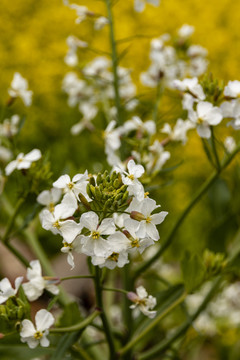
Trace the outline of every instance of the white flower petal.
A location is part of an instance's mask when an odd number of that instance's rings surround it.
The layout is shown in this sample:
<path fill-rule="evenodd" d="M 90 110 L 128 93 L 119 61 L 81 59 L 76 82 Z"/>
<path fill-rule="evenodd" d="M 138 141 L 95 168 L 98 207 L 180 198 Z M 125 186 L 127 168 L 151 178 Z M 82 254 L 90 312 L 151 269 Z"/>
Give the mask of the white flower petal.
<path fill-rule="evenodd" d="M 40 309 L 36 314 L 35 319 L 36 323 L 36 327 L 38 331 L 43 331 L 50 328 L 54 323 L 55 320 L 52 314 L 46 310 L 44 309 Z"/>

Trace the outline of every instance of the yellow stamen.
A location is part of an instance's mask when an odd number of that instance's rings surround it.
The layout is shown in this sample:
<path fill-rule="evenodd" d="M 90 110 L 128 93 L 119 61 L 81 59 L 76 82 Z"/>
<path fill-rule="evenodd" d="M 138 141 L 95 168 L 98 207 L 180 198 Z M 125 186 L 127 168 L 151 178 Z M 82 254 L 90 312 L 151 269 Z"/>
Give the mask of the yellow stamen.
<path fill-rule="evenodd" d="M 38 340 L 42 338 L 43 334 L 41 331 L 37 331 L 34 335 L 34 338 Z"/>
<path fill-rule="evenodd" d="M 53 228 L 54 227 L 58 229 L 60 229 L 60 224 L 58 220 L 53 224 Z"/>
<path fill-rule="evenodd" d="M 146 221 L 146 223 L 151 223 L 151 219 L 152 220 L 150 216 L 149 216 L 145 219 Z"/>
<path fill-rule="evenodd" d="M 133 248 L 136 247 L 138 248 L 140 246 L 139 243 L 139 239 L 134 239 L 131 241 L 131 245 Z"/>
<path fill-rule="evenodd" d="M 129 174 L 131 175 L 128 175 L 128 178 L 133 181 L 135 179 L 133 174 Z"/>
<path fill-rule="evenodd" d="M 91 234 L 91 236 L 94 240 L 99 239 L 100 235 L 101 234 L 97 231 L 93 231 Z"/>
<path fill-rule="evenodd" d="M 117 253 L 113 252 L 108 258 L 108 260 L 111 260 L 117 262 L 118 261 L 119 253 Z"/>

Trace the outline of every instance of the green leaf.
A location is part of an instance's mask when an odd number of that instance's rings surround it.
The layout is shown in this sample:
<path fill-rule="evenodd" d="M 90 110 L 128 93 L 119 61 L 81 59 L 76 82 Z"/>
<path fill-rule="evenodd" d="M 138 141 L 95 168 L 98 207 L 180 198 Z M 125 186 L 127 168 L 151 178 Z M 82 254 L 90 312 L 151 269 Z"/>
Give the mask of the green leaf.
<path fill-rule="evenodd" d="M 50 359 L 51 360 L 58 360 L 63 359 L 63 358 L 65 354 L 68 350 L 79 338 L 81 334 L 84 330 L 80 330 L 80 331 L 73 332 L 71 333 L 67 333 L 62 336 L 61 337 L 58 342 L 56 349 Z"/>
<path fill-rule="evenodd" d="M 188 252 L 186 252 L 181 262 L 181 266 L 183 277 L 185 287 L 186 291 L 190 293 L 191 292 L 199 286 L 200 286 L 203 281 L 205 274 L 205 268 L 203 263 L 199 255 L 195 254 L 191 254 Z"/>

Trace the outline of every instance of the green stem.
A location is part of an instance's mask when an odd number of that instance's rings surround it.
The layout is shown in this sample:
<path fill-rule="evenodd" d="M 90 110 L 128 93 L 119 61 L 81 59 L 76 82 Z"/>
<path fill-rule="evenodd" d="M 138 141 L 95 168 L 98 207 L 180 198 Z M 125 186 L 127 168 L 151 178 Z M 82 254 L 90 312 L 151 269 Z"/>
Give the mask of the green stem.
<path fill-rule="evenodd" d="M 23 204 L 25 200 L 25 197 L 21 197 L 18 201 L 14 210 L 10 218 L 8 223 L 4 234 L 2 238 L 2 242 L 6 244 L 9 239 L 10 234 L 15 223 L 16 217 L 19 212 L 21 207 Z"/>
<path fill-rule="evenodd" d="M 104 291 L 108 291 L 119 292 L 125 294 L 125 295 L 128 294 L 128 291 L 121 289 L 117 288 L 113 288 L 103 287 L 102 290 Z"/>
<path fill-rule="evenodd" d="M 190 202 L 178 219 L 167 238 L 161 247 L 158 251 L 153 257 L 143 264 L 135 271 L 134 278 L 136 278 L 143 272 L 151 266 L 168 248 L 173 242 L 174 236 L 182 223 L 190 211 L 194 206 L 208 190 L 211 186 L 217 179 L 222 171 L 227 167 L 235 156 L 240 150 L 240 143 L 236 148 L 222 163 L 220 167 L 219 171 L 215 171 L 205 182 L 198 190 L 195 195 Z"/>
<path fill-rule="evenodd" d="M 156 92 L 156 99 L 153 110 L 153 122 L 154 120 L 155 124 L 157 124 L 158 110 L 161 97 L 162 93 L 162 87 L 161 80 L 159 80 L 157 85 Z"/>
<path fill-rule="evenodd" d="M 89 278 L 93 279 L 96 278 L 92 275 L 81 275 L 79 276 L 72 276 L 60 278 L 60 282 L 61 281 L 76 279 L 85 279 Z"/>
<path fill-rule="evenodd" d="M 181 304 L 188 294 L 184 293 L 181 296 L 166 309 L 155 318 L 141 333 L 130 341 L 126 346 L 119 350 L 119 352 L 118 352 L 120 356 L 124 354 L 130 349 L 132 348 L 140 341 L 151 331 L 152 331 L 155 326 L 170 312 L 180 304 Z"/>
<path fill-rule="evenodd" d="M 101 277 L 100 270 L 98 266 L 96 266 L 95 269 L 95 290 L 97 307 L 100 308 L 101 312 L 100 316 L 101 316 L 103 327 L 105 331 L 105 335 L 108 343 L 109 349 L 109 360 L 115 360 L 116 356 L 114 340 L 112 332 L 106 315 L 104 311 L 102 295 Z"/>
<path fill-rule="evenodd" d="M 216 162 L 216 167 L 219 172 L 221 168 L 221 166 L 220 161 L 218 155 L 216 147 L 214 132 L 212 125 L 210 128 L 211 128 L 211 141 L 213 152 Z"/>
<path fill-rule="evenodd" d="M 195 313 L 181 326 L 179 328 L 169 339 L 165 340 L 164 340 L 155 346 L 151 349 L 141 354 L 137 357 L 137 360 L 145 360 L 156 359 L 156 355 L 162 353 L 171 347 L 172 344 L 179 338 L 184 335 L 193 322 L 205 308 L 214 295 L 216 291 L 220 285 L 222 278 L 218 277 L 214 282 L 213 286 L 212 287 L 199 307 Z"/>
<path fill-rule="evenodd" d="M 111 4 L 111 0 L 105 0 L 107 9 L 109 23 L 110 33 L 110 39 L 112 54 L 112 65 L 114 78 L 113 87 L 114 85 L 115 98 L 115 102 L 117 110 L 118 118 L 118 125 L 121 125 L 123 121 L 122 120 L 122 110 L 119 91 L 119 79 L 117 69 L 118 65 L 118 61 L 117 48 L 115 38 L 114 23 Z"/>
<path fill-rule="evenodd" d="M 60 333 L 73 332 L 78 331 L 85 328 L 86 327 L 90 324 L 91 324 L 94 319 L 101 314 L 101 310 L 95 310 L 93 313 L 84 320 L 78 323 L 68 327 L 54 328 L 50 329 L 50 332 L 53 333 Z"/>

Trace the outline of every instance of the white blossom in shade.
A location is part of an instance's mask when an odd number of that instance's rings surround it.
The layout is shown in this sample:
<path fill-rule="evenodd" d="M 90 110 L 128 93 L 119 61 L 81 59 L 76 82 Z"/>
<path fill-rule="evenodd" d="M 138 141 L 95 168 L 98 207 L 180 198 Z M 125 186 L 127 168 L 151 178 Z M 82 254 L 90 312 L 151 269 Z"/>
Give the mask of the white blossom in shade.
<path fill-rule="evenodd" d="M 197 104 L 196 111 L 189 111 L 188 116 L 189 116 L 189 120 L 192 121 L 195 125 L 197 129 L 197 131 L 200 137 L 206 138 L 210 138 L 211 134 L 210 126 L 215 126 L 217 125 L 221 122 L 223 117 L 221 109 L 217 107 L 215 107 L 209 102 L 204 102 L 202 101 Z"/>
<path fill-rule="evenodd" d="M 55 204 L 60 200 L 62 194 L 62 190 L 61 189 L 53 188 L 49 190 L 45 190 L 40 193 L 37 198 L 37 202 L 41 204 L 42 205 L 46 206 L 48 210 L 52 212 L 54 209 Z"/>
<path fill-rule="evenodd" d="M 236 147 L 236 143 L 233 137 L 229 136 L 225 138 L 224 143 L 225 149 L 228 150 L 226 151 L 230 153 L 234 151 Z"/>
<path fill-rule="evenodd" d="M 30 106 L 32 102 L 32 96 L 33 92 L 29 90 L 28 89 L 28 84 L 27 80 L 22 77 L 20 73 L 16 72 L 14 75 L 13 80 L 12 80 L 10 89 L 8 91 L 9 95 L 13 98 L 15 98 L 20 97 L 26 106 Z"/>
<path fill-rule="evenodd" d="M 172 130 L 171 126 L 167 123 L 166 122 L 161 130 L 162 133 L 168 134 L 169 138 L 173 141 L 181 141 L 183 145 L 184 144 L 187 142 L 187 134 L 188 130 L 192 129 L 195 127 L 192 123 L 191 121 L 187 120 L 178 119 Z"/>
<path fill-rule="evenodd" d="M 109 24 L 109 22 L 108 18 L 104 17 L 105 16 L 101 16 L 97 18 L 94 23 L 94 29 L 96 30 L 100 30 L 105 26 L 108 24 Z"/>
<path fill-rule="evenodd" d="M 81 121 L 73 125 L 71 129 L 71 134 L 75 136 L 81 133 L 84 129 L 89 129 L 87 130 L 93 131 L 94 129 L 94 127 L 92 123 L 91 124 L 91 119 L 82 118 Z"/>
<path fill-rule="evenodd" d="M 59 288 L 53 283 L 57 281 L 55 280 L 57 279 L 45 278 L 42 275 L 42 273 L 41 264 L 40 264 L 39 260 L 34 260 L 30 262 L 30 267 L 27 268 L 27 279 L 30 280 L 22 285 L 25 293 L 29 301 L 34 301 L 38 299 L 43 293 L 44 289 L 48 290 L 50 292 L 56 296 L 59 292 Z"/>
<path fill-rule="evenodd" d="M 46 310 L 45 309 L 41 309 L 36 313 L 35 320 L 36 326 L 29 320 L 28 319 L 24 319 L 21 323 L 21 329 L 20 334 L 21 340 L 23 343 L 27 343 L 30 348 L 36 348 L 39 344 L 43 347 L 48 347 L 50 343 L 48 339 L 47 338 L 48 333 L 49 335 L 49 330 L 48 330 L 54 323 L 54 318 L 52 314 Z"/>
<path fill-rule="evenodd" d="M 0 160 L 4 162 L 9 162 L 12 157 L 12 153 L 11 150 L 10 150 L 4 146 L 1 145 L 1 139 L 0 142 Z"/>
<path fill-rule="evenodd" d="M 188 48 L 187 53 L 187 55 L 191 58 L 201 57 L 205 57 L 209 54 L 208 53 L 207 49 L 206 49 L 200 45 L 192 45 Z"/>
<path fill-rule="evenodd" d="M 182 38 L 188 38 L 193 34 L 194 30 L 195 30 L 193 26 L 186 24 L 184 24 L 178 31 L 178 35 Z"/>
<path fill-rule="evenodd" d="M 204 58 L 200 56 L 198 57 L 193 57 L 190 61 L 189 65 L 188 72 L 191 77 L 195 77 L 195 76 L 199 77 L 200 76 L 205 72 L 206 72 L 208 65 L 208 61 Z"/>
<path fill-rule="evenodd" d="M 50 211 L 46 209 L 43 210 L 40 215 L 40 218 L 42 226 L 45 230 L 50 230 L 54 234 L 59 234 L 70 244 L 75 238 L 80 233 L 82 229 L 81 224 L 77 223 L 73 220 L 64 220 L 73 215 L 76 210 L 78 206 L 76 198 L 69 194 L 66 194 L 63 199 L 61 203 L 55 206 L 54 211 Z"/>
<path fill-rule="evenodd" d="M 96 77 L 96 76 L 100 77 L 104 75 L 106 71 L 110 66 L 111 65 L 109 59 L 105 58 L 107 57 L 100 56 L 102 57 L 97 57 L 94 59 L 84 67 L 83 72 L 83 74 L 87 77 Z"/>
<path fill-rule="evenodd" d="M 97 214 L 91 211 L 83 214 L 80 219 L 80 223 L 82 227 L 87 229 L 91 232 L 88 236 L 82 235 L 82 252 L 87 255 L 92 256 L 98 256 L 103 257 L 107 256 L 111 254 L 111 249 L 108 241 L 104 239 L 101 235 L 112 235 L 115 231 L 115 227 L 113 219 L 108 218 L 104 219 L 99 225 L 99 219 Z"/>
<path fill-rule="evenodd" d="M 188 93 L 184 93 L 183 95 L 182 104 L 183 109 L 190 111 L 193 111 L 193 107 L 194 103 L 198 102 L 198 99 L 192 96 L 192 95 Z"/>
<path fill-rule="evenodd" d="M 144 11 L 145 7 L 146 4 L 148 3 L 156 7 L 159 6 L 160 2 L 160 0 L 134 0 L 134 9 L 136 12 L 140 12 Z"/>
<path fill-rule="evenodd" d="M 40 150 L 36 149 L 33 150 L 25 155 L 22 153 L 21 153 L 17 156 L 16 160 L 11 161 L 6 167 L 5 170 L 7 176 L 11 174 L 15 169 L 21 170 L 22 169 L 26 169 L 30 168 L 31 164 L 36 161 L 40 159 L 42 155 L 41 154 Z"/>
<path fill-rule="evenodd" d="M 81 100 L 91 91 L 92 92 L 90 88 L 89 88 L 84 80 L 78 78 L 77 74 L 73 72 L 70 72 L 65 75 L 63 82 L 62 89 L 67 93 L 69 97 L 68 100 L 68 104 L 70 107 L 74 107 Z"/>
<path fill-rule="evenodd" d="M 123 126 L 123 130 L 126 134 L 127 133 L 131 131 L 137 131 L 140 133 L 147 133 L 150 135 L 152 135 L 156 133 L 156 125 L 154 121 L 150 120 L 144 122 L 137 116 L 133 116 L 133 118 L 132 119 L 125 122 Z"/>
<path fill-rule="evenodd" d="M 156 172 L 161 170 L 163 166 L 170 157 L 171 156 L 170 152 L 164 150 L 164 148 L 161 143 L 157 140 L 155 140 L 153 144 L 148 148 L 150 152 L 149 153 L 147 158 L 145 162 L 146 164 L 146 169 L 148 173 Z"/>
<path fill-rule="evenodd" d="M 86 170 L 84 174 L 78 174 L 74 176 L 72 180 L 71 179 L 67 174 L 60 176 L 59 179 L 54 182 L 53 185 L 55 188 L 60 189 L 66 194 L 70 194 L 78 199 L 79 192 L 80 193 L 81 193 L 86 197 L 88 197 L 86 191 L 86 187 L 88 183 L 87 178 L 88 180 L 88 171 Z"/>
<path fill-rule="evenodd" d="M 227 124 L 230 125 L 236 130 L 240 130 L 240 104 L 239 100 L 233 100 L 229 102 L 226 101 L 222 103 L 220 107 L 222 111 L 223 115 L 223 117 L 233 119 Z"/>
<path fill-rule="evenodd" d="M 121 129 L 117 128 L 116 130 L 115 128 L 116 124 L 117 124 L 115 120 L 112 120 L 108 125 L 103 134 L 104 139 L 105 141 L 106 149 L 106 153 L 110 150 L 108 149 L 114 150 L 114 151 L 120 148 L 121 144 L 120 137 L 121 133 Z"/>
<path fill-rule="evenodd" d="M 15 290 L 12 286 L 8 278 L 5 278 L 0 281 L 0 304 L 1 304 L 8 300 L 9 297 L 15 296 L 22 282 L 23 278 L 24 277 L 17 277 L 15 280 Z"/>
<path fill-rule="evenodd" d="M 74 251 L 81 253 L 82 252 L 81 235 L 79 235 L 71 242 L 69 242 L 63 241 L 63 246 L 60 251 L 66 254 L 67 254 L 67 261 L 70 266 L 71 266 L 71 271 L 75 266 L 73 252 Z"/>
<path fill-rule="evenodd" d="M 136 165 L 134 160 L 130 159 L 132 160 L 129 160 L 127 166 L 128 172 L 124 171 L 122 173 L 122 180 L 125 185 L 128 185 L 128 191 L 130 196 L 132 195 L 136 196 L 139 201 L 143 200 L 144 196 L 144 190 L 143 185 L 139 182 L 138 178 L 139 178 L 143 175 L 144 171 L 145 171 L 143 166 L 141 165 Z"/>
<path fill-rule="evenodd" d="M 224 94 L 226 97 L 235 98 L 239 98 L 240 96 L 240 81 L 236 80 L 232 81 L 229 81 L 227 86 L 225 86 L 224 90 Z"/>
<path fill-rule="evenodd" d="M 135 229 L 137 235 L 142 238 L 149 237 L 155 241 L 157 241 L 160 237 L 156 225 L 161 224 L 164 220 L 168 213 L 168 212 L 164 211 L 154 214 L 151 213 L 161 205 L 156 205 L 156 201 L 149 198 L 145 198 L 140 204 L 135 211 L 131 211 L 131 219 L 125 220 L 125 226 L 129 228 L 131 225 Z M 139 226 L 136 228 L 137 221 Z"/>
<path fill-rule="evenodd" d="M 184 92 L 189 91 L 191 95 L 192 95 L 198 99 L 200 100 L 204 100 L 206 96 L 204 94 L 202 86 L 198 83 L 198 79 L 196 77 L 189 79 L 187 78 L 181 81 L 182 80 L 174 80 L 173 82 L 173 86 L 177 89 Z"/>
<path fill-rule="evenodd" d="M 151 295 L 148 295 L 147 291 L 146 290 L 143 286 L 138 286 L 140 287 L 136 288 L 136 293 L 130 291 L 127 295 L 128 299 L 134 303 L 134 304 L 129 307 L 132 309 L 136 309 L 137 311 L 137 315 L 141 312 L 146 316 L 150 318 L 154 318 L 155 317 L 157 312 L 155 311 L 151 311 L 156 305 L 157 303 L 156 298 Z"/>
<path fill-rule="evenodd" d="M 12 137 L 17 134 L 18 130 L 18 127 L 20 119 L 19 115 L 14 114 L 10 119 L 5 119 L 1 125 L 0 123 L 0 136 L 7 137 Z"/>

